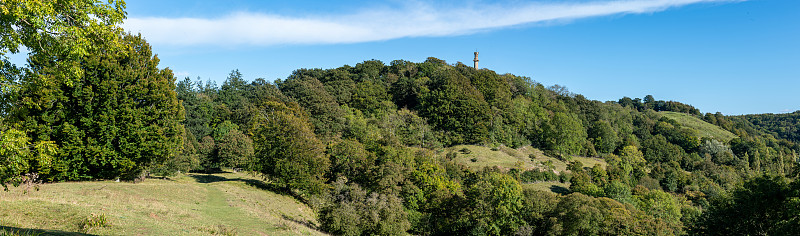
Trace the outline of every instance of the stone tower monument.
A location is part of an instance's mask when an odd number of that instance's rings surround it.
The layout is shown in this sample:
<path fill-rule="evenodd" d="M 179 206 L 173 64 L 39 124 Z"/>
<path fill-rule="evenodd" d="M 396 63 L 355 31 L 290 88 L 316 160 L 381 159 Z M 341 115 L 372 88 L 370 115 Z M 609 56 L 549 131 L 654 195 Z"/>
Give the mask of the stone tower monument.
<path fill-rule="evenodd" d="M 478 69 L 478 61 L 479 63 L 478 56 L 479 52 L 475 51 L 477 52 L 474 52 L 474 68 L 477 69 Z"/>

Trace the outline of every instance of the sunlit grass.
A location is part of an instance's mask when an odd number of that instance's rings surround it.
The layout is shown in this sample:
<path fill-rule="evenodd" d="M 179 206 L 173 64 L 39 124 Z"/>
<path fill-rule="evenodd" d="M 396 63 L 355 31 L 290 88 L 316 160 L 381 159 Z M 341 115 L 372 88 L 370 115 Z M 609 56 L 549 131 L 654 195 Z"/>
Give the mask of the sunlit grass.
<path fill-rule="evenodd" d="M 23 235 L 84 233 L 102 235 L 278 235 L 321 234 L 312 228 L 317 224 L 311 209 L 292 197 L 272 192 L 264 189 L 265 184 L 258 179 L 243 173 L 223 173 L 210 175 L 193 174 L 167 179 L 149 179 L 141 183 L 134 183 L 108 181 L 56 183 L 43 185 L 40 190 L 23 194 L 21 188 L 12 188 L 7 192 L 0 192 L 0 225 L 8 232 L 22 231 Z"/>
<path fill-rule="evenodd" d="M 478 170 L 487 167 L 497 167 L 506 170 L 516 167 L 517 162 L 521 162 L 523 170 L 537 169 L 544 170 L 549 168 L 548 163 L 558 173 L 565 171 L 567 167 L 567 163 L 557 158 L 546 156 L 541 150 L 528 146 L 522 147 L 515 149 L 503 146 L 496 148 L 472 145 L 457 145 L 452 147 L 446 148 L 442 155 L 453 152 L 457 153 L 453 160 L 474 170 Z M 599 163 L 604 169 L 607 164 L 603 159 L 586 157 L 572 157 L 573 160 L 582 162 L 585 167 L 591 167 Z M 465 149 L 470 151 L 464 151 Z"/>
<path fill-rule="evenodd" d="M 717 139 L 726 142 L 738 136 L 730 132 L 712 124 L 706 122 L 696 117 L 691 116 L 687 114 L 683 113 L 663 111 L 658 113 L 666 117 L 674 120 L 686 127 L 696 130 L 701 138 L 704 137 Z"/>

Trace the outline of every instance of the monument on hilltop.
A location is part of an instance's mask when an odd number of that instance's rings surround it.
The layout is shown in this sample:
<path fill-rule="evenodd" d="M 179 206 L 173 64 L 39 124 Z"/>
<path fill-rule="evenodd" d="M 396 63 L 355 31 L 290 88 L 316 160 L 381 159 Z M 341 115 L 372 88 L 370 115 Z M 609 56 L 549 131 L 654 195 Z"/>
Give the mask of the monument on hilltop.
<path fill-rule="evenodd" d="M 474 68 L 477 69 L 478 69 L 478 61 L 479 63 L 478 56 L 479 52 L 475 51 L 477 52 L 474 52 Z"/>

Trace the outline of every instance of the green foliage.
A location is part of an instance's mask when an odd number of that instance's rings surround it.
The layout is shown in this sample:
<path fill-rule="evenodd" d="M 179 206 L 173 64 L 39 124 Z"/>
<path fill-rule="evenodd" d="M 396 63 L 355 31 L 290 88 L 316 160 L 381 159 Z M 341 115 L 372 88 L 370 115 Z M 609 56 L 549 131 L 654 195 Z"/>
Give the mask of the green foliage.
<path fill-rule="evenodd" d="M 159 176 L 173 176 L 180 172 L 187 173 L 193 170 L 197 170 L 201 169 L 201 161 L 199 151 L 198 153 L 199 144 L 191 132 L 185 132 L 183 138 L 183 147 L 178 155 L 172 157 L 163 163 L 157 165 L 149 171 L 153 174 Z"/>
<path fill-rule="evenodd" d="M 769 133 L 775 136 L 795 142 L 800 142 L 800 129 L 797 125 L 800 121 L 800 111 L 794 111 L 796 112 L 781 114 L 769 114 L 747 115 L 743 116 L 743 118 L 750 122 L 761 130 Z"/>
<path fill-rule="evenodd" d="M 217 147 L 214 140 L 211 136 L 204 136 L 199 143 L 198 141 L 197 151 L 199 155 L 200 165 L 200 169 L 209 172 L 221 168 L 220 164 L 222 163 L 217 158 Z"/>
<path fill-rule="evenodd" d="M 296 189 L 306 193 L 320 193 L 324 188 L 324 176 L 330 165 L 330 161 L 324 154 L 324 146 L 316 137 L 313 132 L 312 126 L 308 119 L 295 104 L 286 104 L 275 102 L 266 102 L 263 108 L 266 112 L 257 117 L 252 125 L 256 162 L 253 169 L 269 178 L 279 187 L 291 190 Z"/>
<path fill-rule="evenodd" d="M 154 166 L 177 154 L 181 146 L 183 128 L 179 124 L 184 116 L 183 109 L 176 97 L 173 74 L 169 69 L 157 69 L 159 59 L 153 56 L 149 46 L 141 37 L 128 35 L 121 39 L 125 47 L 86 56 L 80 64 L 84 75 L 68 84 L 46 78 L 58 78 L 59 68 L 52 65 L 57 58 L 33 57 L 31 61 L 32 67 L 22 82 L 21 99 L 16 102 L 16 108 L 12 111 L 10 120 L 25 128 L 33 142 L 52 141 L 59 147 L 58 154 L 53 158 L 52 171 L 35 167 L 31 170 L 50 180 L 72 180 L 102 178 L 110 179 L 118 177 L 131 179 L 143 170 Z"/>
<path fill-rule="evenodd" d="M 25 133 L 14 129 L 9 129 L 3 131 L 0 135 L 0 183 L 6 191 L 8 190 L 7 183 L 19 184 L 17 177 L 24 173 L 28 168 L 28 164 L 27 160 L 29 155 L 29 140 Z"/>
<path fill-rule="evenodd" d="M 108 217 L 104 214 L 96 214 L 92 213 L 91 215 L 86 217 L 81 224 L 81 229 L 85 232 L 83 233 L 88 233 L 94 228 L 99 228 L 111 226 Z"/>
<path fill-rule="evenodd" d="M 638 208 L 650 215 L 656 218 L 665 221 L 672 229 L 679 229 L 682 227 L 681 218 L 681 206 L 677 199 L 670 194 L 660 190 L 640 190 L 635 191 L 634 198 L 637 203 Z"/>
<path fill-rule="evenodd" d="M 718 164 L 727 165 L 734 165 L 738 158 L 734 154 L 730 147 L 718 141 L 714 140 L 706 140 L 700 148 L 700 154 L 708 155 L 714 163 Z M 747 159 L 743 161 L 748 161 Z"/>
<path fill-rule="evenodd" d="M 611 125 L 606 121 L 595 121 L 588 133 L 588 137 L 593 139 L 593 143 L 596 150 L 602 153 L 612 153 L 616 149 L 618 141 L 617 133 L 616 133 Z"/>
<path fill-rule="evenodd" d="M 610 180 L 617 180 L 629 186 L 633 186 L 639 179 L 645 175 L 645 166 L 646 162 L 641 151 L 640 152 L 636 146 L 625 146 L 621 151 L 619 156 L 611 156 L 607 158 L 608 162 L 608 172 Z"/>
<path fill-rule="evenodd" d="M 186 111 L 184 125 L 187 132 L 192 133 L 194 137 L 198 138 L 196 141 L 206 136 L 211 135 L 215 118 L 217 111 L 215 108 L 214 102 L 209 95 L 214 95 L 201 92 L 201 88 L 197 88 L 201 82 L 196 83 L 192 82 L 188 77 L 183 80 L 179 81 L 176 86 L 176 91 L 178 99 L 181 100 Z"/>
<path fill-rule="evenodd" d="M 683 149 L 679 146 L 669 142 L 667 139 L 660 135 L 656 135 L 646 140 L 642 143 L 644 156 L 645 160 L 649 162 L 675 162 L 680 163 L 681 160 L 684 153 Z"/>
<path fill-rule="evenodd" d="M 664 222 L 640 211 L 628 204 L 623 204 L 607 198 L 592 198 L 578 193 L 574 193 L 567 196 L 560 202 L 555 210 L 558 214 L 558 220 L 555 226 L 553 226 L 555 232 L 560 235 L 672 235 L 677 233 L 666 226 Z"/>
<path fill-rule="evenodd" d="M 800 214 L 800 184 L 796 181 L 789 183 L 787 178 L 779 176 L 759 176 L 747 181 L 743 186 L 735 189 L 731 195 L 716 200 L 709 211 L 704 213 L 696 229 L 698 234 L 705 235 L 788 235 L 795 234 L 795 230 L 800 226 L 798 218 Z"/>
<path fill-rule="evenodd" d="M 426 118 L 435 128 L 447 131 L 441 140 L 448 144 L 473 144 L 488 141 L 491 116 L 491 110 L 482 93 L 471 84 L 470 79 L 451 68 L 444 68 L 433 73 L 429 84 L 430 92 L 421 97 L 420 110 L 420 115 Z"/>
<path fill-rule="evenodd" d="M 254 153 L 253 143 L 252 139 L 237 129 L 232 129 L 224 135 L 215 143 L 217 146 L 217 154 L 223 166 L 234 168 L 244 168 L 251 164 Z"/>
<path fill-rule="evenodd" d="M 361 185 L 367 186 L 372 177 L 370 172 L 375 165 L 375 158 L 374 154 L 369 152 L 365 149 L 364 145 L 355 140 L 347 139 L 331 144 L 326 150 L 326 151 L 331 161 L 330 179 L 338 179 L 338 177 L 344 177 L 349 181 Z"/>
<path fill-rule="evenodd" d="M 573 192 L 577 192 L 592 196 L 598 197 L 603 195 L 603 191 L 602 187 L 593 182 L 589 175 L 585 171 L 575 172 L 573 171 L 571 176 L 570 183 L 570 190 Z"/>
<path fill-rule="evenodd" d="M 632 194 L 630 186 L 624 183 L 615 180 L 610 182 L 609 184 L 605 185 L 604 192 L 604 196 L 615 200 L 622 203 L 633 203 L 632 198 Z"/>
<path fill-rule="evenodd" d="M 525 183 L 529 183 L 541 181 L 557 181 L 560 179 L 558 174 L 554 172 L 549 170 L 547 171 L 541 171 L 537 169 L 533 169 L 535 170 L 529 170 L 523 171 L 520 175 L 520 182 Z"/>
<path fill-rule="evenodd" d="M 468 230 L 470 234 L 497 235 L 507 235 L 511 233 L 523 223 L 519 216 L 519 212 L 523 207 L 523 198 L 522 189 L 518 182 L 509 175 L 502 174 L 495 172 L 487 172 L 480 175 L 476 182 L 468 186 L 464 192 L 468 205 L 465 214 L 470 217 Z"/>
<path fill-rule="evenodd" d="M 282 92 L 288 96 L 293 98 L 309 113 L 316 132 L 324 136 L 329 136 L 341 132 L 343 122 L 342 118 L 344 114 L 336 100 L 336 98 L 326 91 L 322 83 L 316 78 L 308 75 L 308 70 L 296 70 L 290 77 L 283 81 L 278 80 L 276 83 Z"/>
<path fill-rule="evenodd" d="M 380 194 L 375 192 L 369 193 L 356 184 L 346 184 L 346 178 L 341 178 L 334 182 L 327 200 L 327 205 L 322 208 L 319 213 L 319 217 L 322 229 L 328 232 L 339 235 L 405 235 L 410 227 L 407 215 L 403 208 L 402 200 L 396 196 L 392 195 Z"/>
<path fill-rule="evenodd" d="M 63 83 L 70 86 L 79 78 L 83 76 L 82 69 L 76 62 L 91 54 L 100 53 L 109 48 L 113 49 L 126 47 L 119 36 L 123 30 L 118 26 L 125 18 L 125 2 L 121 0 L 112 0 L 105 4 L 99 1 L 87 0 L 47 1 L 15 0 L 5 0 L 0 6 L 0 36 L 0 56 L 5 57 L 7 53 L 19 53 L 21 47 L 27 48 L 32 56 L 49 58 L 54 56 L 65 57 L 52 63 L 59 69 L 52 71 L 56 77 L 67 78 Z"/>
<path fill-rule="evenodd" d="M 583 144 L 586 139 L 586 131 L 578 118 L 573 114 L 568 114 L 560 112 L 556 112 L 553 116 L 549 125 L 545 126 L 545 146 L 562 154 L 579 154 L 583 148 Z"/>
<path fill-rule="evenodd" d="M 385 132 L 381 135 L 386 139 L 388 143 L 397 143 L 405 146 L 409 146 L 429 148 L 441 147 L 441 144 L 436 137 L 437 133 L 433 131 L 424 118 L 417 116 L 414 112 L 404 108 L 390 113 L 385 116 L 381 123 L 381 129 Z"/>
<path fill-rule="evenodd" d="M 551 231 L 554 223 L 550 217 L 555 211 L 556 207 L 561 200 L 559 196 L 551 192 L 540 191 L 528 189 L 523 190 L 524 201 L 523 208 L 520 212 L 520 218 L 524 221 L 524 225 L 520 226 L 517 230 L 517 235 L 544 235 Z M 523 231 L 530 231 L 528 232 L 521 232 Z"/>

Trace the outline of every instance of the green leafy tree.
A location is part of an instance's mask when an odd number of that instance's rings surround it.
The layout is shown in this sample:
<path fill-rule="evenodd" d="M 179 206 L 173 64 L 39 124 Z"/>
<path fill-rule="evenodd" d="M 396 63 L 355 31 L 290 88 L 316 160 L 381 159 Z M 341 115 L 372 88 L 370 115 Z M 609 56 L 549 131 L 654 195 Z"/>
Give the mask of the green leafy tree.
<path fill-rule="evenodd" d="M 205 136 L 198 142 L 198 146 L 197 151 L 199 155 L 200 165 L 200 169 L 206 172 L 211 172 L 217 170 L 221 168 L 220 161 L 215 157 L 218 157 L 217 153 L 216 153 L 218 149 L 214 140 L 211 136 Z"/>
<path fill-rule="evenodd" d="M 188 77 L 183 80 L 177 82 L 176 89 L 177 96 L 182 102 L 186 112 L 186 118 L 183 123 L 186 131 L 192 133 L 194 138 L 195 136 L 199 142 L 205 136 L 212 135 L 214 120 L 219 119 L 217 114 L 218 112 L 215 108 L 216 104 L 213 100 L 213 97 L 216 97 L 216 91 L 212 89 L 205 89 L 201 88 L 202 82 L 192 82 Z"/>
<path fill-rule="evenodd" d="M 506 174 L 495 172 L 487 172 L 480 175 L 479 179 L 474 183 L 468 186 L 464 192 L 468 205 L 464 217 L 468 217 L 470 226 L 468 230 L 470 234 L 497 235 L 507 235 L 512 233 L 523 223 L 519 213 L 523 208 L 523 197 L 521 185 L 512 177 Z"/>
<path fill-rule="evenodd" d="M 350 139 L 346 139 L 330 145 L 326 151 L 330 157 L 331 163 L 331 168 L 330 175 L 331 179 L 337 179 L 339 176 L 346 177 L 348 181 L 367 187 L 372 176 L 370 172 L 375 165 L 375 155 L 365 149 L 364 145 L 355 140 Z"/>
<path fill-rule="evenodd" d="M 123 30 L 118 26 L 126 17 L 125 2 L 121 0 L 110 0 L 106 5 L 99 1 L 89 0 L 44 1 L 26 0 L 4 0 L 0 6 L 0 55 L 5 57 L 7 53 L 20 53 L 20 48 L 24 47 L 30 50 L 30 55 L 48 57 L 58 56 L 60 60 L 53 61 L 53 66 L 57 76 L 40 76 L 39 80 L 57 80 L 61 83 L 71 85 L 82 77 L 82 67 L 76 62 L 84 59 L 85 56 L 103 51 L 109 48 L 119 48 L 125 45 L 119 37 Z"/>
<path fill-rule="evenodd" d="M 554 235 L 674 235 L 679 233 L 668 227 L 667 223 L 662 220 L 637 209 L 632 205 L 623 203 L 607 198 L 594 198 L 578 193 L 572 193 L 563 198 L 557 205 L 554 211 L 551 215 L 555 216 L 555 221 L 551 226 L 547 234 Z"/>
<path fill-rule="evenodd" d="M 436 134 L 427 123 L 425 119 L 418 116 L 412 111 L 404 108 L 388 114 L 383 118 L 380 129 L 385 132 L 381 135 L 386 139 L 387 143 L 397 143 L 408 146 L 412 146 L 430 148 L 440 147 L 441 144 L 436 137 Z"/>
<path fill-rule="evenodd" d="M 588 137 L 593 139 L 595 148 L 598 152 L 605 153 L 612 153 L 616 148 L 619 141 L 617 135 L 612 126 L 606 121 L 602 120 L 600 121 L 596 121 L 591 128 L 588 133 Z"/>
<path fill-rule="evenodd" d="M 491 117 L 492 113 L 488 103 L 484 99 L 483 94 L 471 84 L 468 78 L 458 73 L 455 69 L 446 68 L 433 73 L 429 87 L 431 91 L 424 95 L 421 101 L 420 115 L 426 118 L 436 129 L 445 131 L 447 140 L 442 140 L 449 144 L 468 143 L 479 143 L 488 141 Z"/>
<path fill-rule="evenodd" d="M 253 139 L 255 150 L 255 163 L 253 169 L 263 174 L 270 179 L 279 187 L 291 190 L 297 189 L 304 193 L 314 194 L 322 191 L 325 184 L 324 176 L 330 166 L 330 162 L 324 153 L 324 145 L 316 138 L 309 120 L 296 104 L 285 104 L 277 102 L 266 102 L 263 107 L 264 112 L 254 119 L 253 128 Z"/>
<path fill-rule="evenodd" d="M 589 174 L 582 170 L 580 171 L 572 171 L 572 177 L 570 180 L 570 190 L 574 192 L 579 192 L 591 196 L 602 196 L 603 192 L 602 188 L 593 182 Z"/>
<path fill-rule="evenodd" d="M 790 184 L 787 178 L 780 176 L 765 176 L 757 177 L 747 181 L 740 187 L 734 190 L 731 195 L 717 200 L 713 203 L 711 209 L 703 214 L 696 230 L 700 235 L 789 235 L 796 234 L 796 230 L 800 225 L 798 218 L 800 214 L 800 184 L 796 181 Z"/>
<path fill-rule="evenodd" d="M 604 186 L 604 196 L 611 198 L 618 201 L 622 203 L 633 203 L 632 198 L 631 187 L 628 185 L 622 182 L 615 180 Z"/>
<path fill-rule="evenodd" d="M 0 185 L 7 191 L 7 184 L 17 185 L 21 179 L 19 178 L 22 174 L 27 173 L 33 168 L 41 170 L 42 173 L 48 173 L 52 164 L 52 157 L 57 150 L 55 145 L 49 141 L 43 141 L 36 144 L 31 144 L 25 133 L 21 131 L 12 128 L 12 129 L 3 130 L 0 134 Z"/>
<path fill-rule="evenodd" d="M 548 125 L 545 126 L 545 144 L 548 149 L 554 150 L 562 154 L 576 154 L 580 153 L 587 136 L 586 132 L 580 120 L 576 115 L 559 112 L 556 112 Z"/>
<path fill-rule="evenodd" d="M 295 99 L 304 109 L 310 113 L 311 121 L 314 126 L 316 132 L 325 136 L 332 136 L 342 131 L 344 111 L 340 107 L 336 100 L 336 98 L 326 91 L 322 83 L 315 77 L 309 74 L 307 70 L 296 70 L 290 77 L 285 80 L 276 82 L 277 85 L 284 94 Z"/>
<path fill-rule="evenodd" d="M 217 149 L 217 154 L 222 163 L 223 166 L 233 168 L 245 168 L 253 162 L 254 150 L 252 139 L 237 129 L 232 129 L 220 138 L 220 140 L 216 142 Z"/>
<path fill-rule="evenodd" d="M 617 180 L 630 186 L 632 186 L 642 177 L 646 174 L 646 162 L 642 153 L 636 146 L 625 146 L 620 152 L 620 156 L 611 156 L 606 159 L 608 163 L 608 167 L 607 167 L 610 180 Z"/>
<path fill-rule="evenodd" d="M 338 235 L 406 235 L 410 225 L 402 204 L 402 200 L 396 196 L 373 192 L 369 193 L 356 184 L 345 184 L 347 178 L 341 178 L 333 183 L 333 188 L 328 196 L 327 203 L 319 212 L 319 217 L 322 229 L 328 232 Z"/>
<path fill-rule="evenodd" d="M 33 142 L 52 141 L 60 148 L 53 161 L 53 172 L 41 175 L 49 180 L 73 180 L 103 178 L 132 178 L 144 170 L 161 163 L 178 153 L 182 144 L 183 128 L 180 123 L 184 117 L 184 110 L 176 96 L 173 74 L 170 69 L 158 69 L 159 59 L 153 55 L 150 47 L 141 36 L 126 35 L 120 40 L 124 46 L 88 55 L 79 63 L 83 74 L 68 83 L 61 80 L 49 80 L 41 78 L 58 78 L 63 76 L 56 62 L 62 59 L 58 57 L 31 57 L 31 67 L 22 82 L 20 97 L 11 113 L 10 121 L 17 123 L 26 130 Z M 42 172 L 34 168 L 33 172 Z"/>
<path fill-rule="evenodd" d="M 638 188 L 642 190 L 634 191 L 634 198 L 637 203 L 638 208 L 646 213 L 664 221 L 673 229 L 678 229 L 682 228 L 682 222 L 680 221 L 682 216 L 681 209 L 681 205 L 675 197 L 669 193 L 659 190 L 647 190 L 642 188 Z"/>

